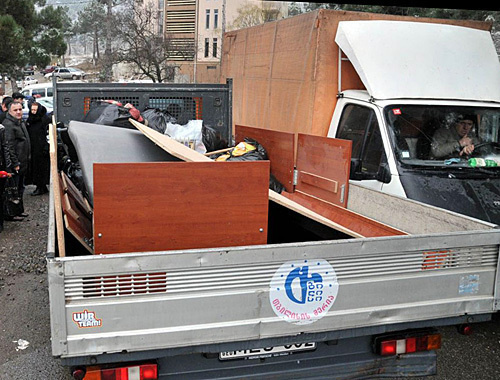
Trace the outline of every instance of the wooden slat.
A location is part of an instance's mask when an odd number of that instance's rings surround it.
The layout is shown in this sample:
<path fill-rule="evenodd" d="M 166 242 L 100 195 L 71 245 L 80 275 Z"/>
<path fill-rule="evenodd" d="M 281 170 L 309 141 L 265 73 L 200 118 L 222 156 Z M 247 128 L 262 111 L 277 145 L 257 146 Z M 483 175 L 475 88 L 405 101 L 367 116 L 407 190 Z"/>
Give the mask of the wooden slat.
<path fill-rule="evenodd" d="M 170 162 L 111 164 L 94 164 L 94 250 L 96 254 L 144 251 L 154 251 L 263 244 L 267 243 L 269 161 L 247 162 L 211 162 Z"/>
<path fill-rule="evenodd" d="M 235 142 L 238 143 L 244 140 L 245 136 L 251 138 L 259 142 L 266 150 L 269 159 L 271 163 L 271 172 L 276 178 L 285 188 L 289 192 L 293 192 L 293 176 L 295 157 L 295 135 L 292 133 L 252 127 L 239 125 L 235 125 Z"/>
<path fill-rule="evenodd" d="M 59 257 L 65 257 L 64 222 L 63 219 L 60 184 L 57 163 L 57 139 L 56 124 L 54 118 L 52 122 L 49 126 L 49 147 L 50 163 L 51 167 L 50 171 L 51 175 L 52 189 L 54 196 L 54 205 L 56 225 L 57 242 Z"/>

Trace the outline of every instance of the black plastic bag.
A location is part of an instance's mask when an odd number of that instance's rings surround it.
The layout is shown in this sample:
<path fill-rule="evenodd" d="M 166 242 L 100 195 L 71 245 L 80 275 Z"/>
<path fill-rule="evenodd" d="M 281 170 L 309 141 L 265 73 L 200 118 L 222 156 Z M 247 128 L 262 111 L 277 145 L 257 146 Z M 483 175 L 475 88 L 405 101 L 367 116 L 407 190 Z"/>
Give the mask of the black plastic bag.
<path fill-rule="evenodd" d="M 104 101 L 100 101 L 91 104 L 89 111 L 84 117 L 82 121 L 85 122 L 98 124 L 132 129 L 136 128 L 129 122 L 129 118 L 133 118 L 128 108 L 115 104 Z"/>
<path fill-rule="evenodd" d="M 256 149 L 239 156 L 233 156 L 230 150 L 229 156 L 225 161 L 247 161 L 266 160 L 268 159 L 267 152 L 264 147 L 255 140 L 250 138 L 244 138 L 244 142 L 251 145 L 255 147 Z"/>
<path fill-rule="evenodd" d="M 24 211 L 23 201 L 19 194 L 17 185 L 16 181 L 14 177 L 8 177 L 6 180 L 4 192 L 4 216 L 9 217 L 15 217 L 21 215 Z"/>
<path fill-rule="evenodd" d="M 206 148 L 207 152 L 211 152 L 219 150 L 228 148 L 228 142 L 224 139 L 222 137 L 220 132 L 209 126 L 203 124 L 202 129 L 202 141 Z"/>
<path fill-rule="evenodd" d="M 256 149 L 239 156 L 232 156 L 230 151 L 229 156 L 225 161 L 247 161 L 268 160 L 267 152 L 264 147 L 255 140 L 250 138 L 244 138 L 244 142 L 251 145 L 255 147 Z M 286 189 L 276 178 L 271 172 L 270 174 L 269 188 L 275 192 L 280 193 Z"/>
<path fill-rule="evenodd" d="M 176 118 L 169 114 L 168 112 L 153 108 L 148 108 L 141 113 L 143 118 L 147 121 L 146 125 L 156 131 L 164 134 L 167 128 L 167 123 L 171 123 L 176 124 L 177 122 Z"/>

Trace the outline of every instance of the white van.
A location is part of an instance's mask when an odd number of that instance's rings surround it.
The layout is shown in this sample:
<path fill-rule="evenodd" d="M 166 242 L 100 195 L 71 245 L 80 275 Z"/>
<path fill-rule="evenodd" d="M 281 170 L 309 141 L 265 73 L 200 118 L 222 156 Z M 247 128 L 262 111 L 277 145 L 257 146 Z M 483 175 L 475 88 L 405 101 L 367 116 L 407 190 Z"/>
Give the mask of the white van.
<path fill-rule="evenodd" d="M 31 97 L 38 96 L 43 98 L 48 97 L 52 97 L 53 95 L 53 86 L 51 82 L 47 83 L 42 83 L 30 85 L 22 89 L 21 93 L 25 96 L 33 96 Z"/>

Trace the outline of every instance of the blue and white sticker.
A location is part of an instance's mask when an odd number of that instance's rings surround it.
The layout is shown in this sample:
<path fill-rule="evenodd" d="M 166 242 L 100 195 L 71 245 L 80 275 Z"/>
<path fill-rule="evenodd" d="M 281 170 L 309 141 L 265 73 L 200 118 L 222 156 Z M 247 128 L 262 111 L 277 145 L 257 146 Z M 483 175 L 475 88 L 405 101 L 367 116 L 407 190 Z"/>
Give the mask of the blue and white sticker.
<path fill-rule="evenodd" d="M 325 316 L 336 300 L 339 287 L 336 274 L 332 266 L 325 260 L 303 260 L 301 261 L 292 261 L 284 263 L 275 273 L 270 284 L 270 301 L 273 309 L 277 316 L 287 322 L 300 325 L 313 323 Z"/>

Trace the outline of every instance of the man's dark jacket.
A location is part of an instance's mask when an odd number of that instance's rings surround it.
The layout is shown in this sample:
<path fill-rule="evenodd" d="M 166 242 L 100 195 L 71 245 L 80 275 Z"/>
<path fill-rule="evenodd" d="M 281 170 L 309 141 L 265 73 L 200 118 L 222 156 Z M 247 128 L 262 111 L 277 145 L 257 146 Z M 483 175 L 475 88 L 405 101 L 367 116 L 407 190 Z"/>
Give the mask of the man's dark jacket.
<path fill-rule="evenodd" d="M 5 128 L 1 123 L 0 125 L 0 170 L 5 171 L 10 171 L 12 166 L 11 164 L 10 153 L 9 145 L 6 138 L 5 133 Z"/>
<path fill-rule="evenodd" d="M 22 174 L 26 173 L 30 159 L 30 140 L 24 121 L 15 119 L 12 115 L 8 114 L 2 124 L 5 126 L 6 133 L 6 137 L 10 147 L 10 156 L 13 168 L 19 165 L 20 167 L 19 173 Z"/>

